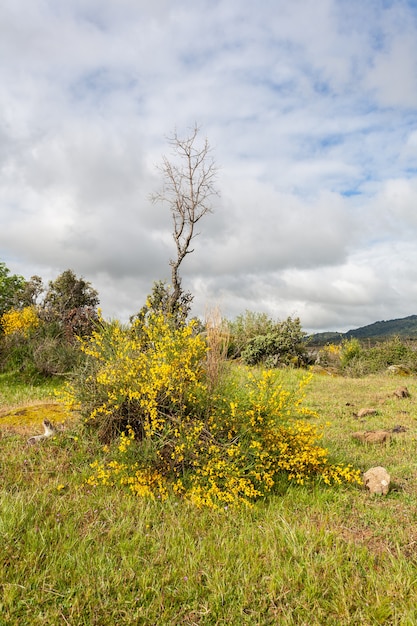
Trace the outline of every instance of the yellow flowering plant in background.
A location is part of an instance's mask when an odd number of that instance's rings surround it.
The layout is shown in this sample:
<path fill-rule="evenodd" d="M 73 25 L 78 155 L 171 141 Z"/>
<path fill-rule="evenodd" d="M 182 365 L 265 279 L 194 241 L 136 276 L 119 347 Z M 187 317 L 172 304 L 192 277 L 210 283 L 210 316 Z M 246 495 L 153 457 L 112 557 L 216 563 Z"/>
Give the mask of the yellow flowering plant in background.
<path fill-rule="evenodd" d="M 198 506 L 221 507 L 240 505 L 251 506 L 254 501 L 274 491 L 282 475 L 299 484 L 319 476 L 325 483 L 360 482 L 359 472 L 348 465 L 335 465 L 329 462 L 328 451 L 320 445 L 322 430 L 311 419 L 318 417 L 304 405 L 304 390 L 310 379 L 308 374 L 290 389 L 282 372 L 230 365 L 222 370 L 215 385 L 207 357 L 209 341 L 196 333 L 193 322 L 176 328 L 165 315 L 153 313 L 126 326 L 113 322 L 107 324 L 102 320 L 90 338 L 81 342 L 81 348 L 88 357 L 88 370 L 67 389 L 67 400 L 80 408 L 86 419 L 86 424 L 98 429 L 99 434 L 106 443 L 104 461 L 94 461 L 88 483 L 92 486 L 125 486 L 136 495 L 164 499 L 170 493 L 175 493 Z"/>
<path fill-rule="evenodd" d="M 35 306 L 29 306 L 22 309 L 11 309 L 3 314 L 0 321 L 3 331 L 6 336 L 16 333 L 20 333 L 27 337 L 31 330 L 39 326 L 40 322 Z"/>

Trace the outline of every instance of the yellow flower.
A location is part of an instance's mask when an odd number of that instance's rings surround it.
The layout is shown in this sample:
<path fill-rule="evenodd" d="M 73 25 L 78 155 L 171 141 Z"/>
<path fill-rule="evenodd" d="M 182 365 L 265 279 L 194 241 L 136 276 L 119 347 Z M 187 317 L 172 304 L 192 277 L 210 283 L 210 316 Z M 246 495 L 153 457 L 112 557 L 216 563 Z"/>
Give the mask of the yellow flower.
<path fill-rule="evenodd" d="M 37 327 L 40 323 L 38 315 L 34 306 L 30 306 L 19 310 L 15 309 L 11 309 L 5 313 L 3 315 L 0 320 L 5 335 L 10 335 L 14 333 L 21 333 L 27 336 L 32 329 Z"/>

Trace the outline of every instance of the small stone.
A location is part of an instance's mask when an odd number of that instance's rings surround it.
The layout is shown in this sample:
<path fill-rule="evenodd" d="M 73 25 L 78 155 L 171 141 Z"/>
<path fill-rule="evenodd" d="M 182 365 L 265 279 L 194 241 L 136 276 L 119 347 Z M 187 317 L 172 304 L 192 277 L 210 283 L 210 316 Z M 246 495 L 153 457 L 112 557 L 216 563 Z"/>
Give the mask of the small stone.
<path fill-rule="evenodd" d="M 402 386 L 404 387 L 400 387 L 395 390 L 393 395 L 399 398 L 408 398 L 410 397 L 410 393 L 407 388 L 407 387 Z"/>
<path fill-rule="evenodd" d="M 402 425 L 397 425 L 393 427 L 392 432 L 395 433 L 402 433 L 407 431 L 407 428 Z"/>
<path fill-rule="evenodd" d="M 387 471 L 384 467 L 378 466 L 369 469 L 363 476 L 364 484 L 371 494 L 387 495 L 389 490 L 390 476 Z"/>
<path fill-rule="evenodd" d="M 359 410 L 357 414 L 357 417 L 360 418 L 367 416 L 375 415 L 378 413 L 377 409 L 369 408 L 363 408 Z"/>
<path fill-rule="evenodd" d="M 387 372 L 392 374 L 397 375 L 407 376 L 411 374 L 411 370 L 405 366 L 400 364 L 398 365 L 391 365 L 387 367 Z"/>
<path fill-rule="evenodd" d="M 391 432 L 384 430 L 377 430 L 373 431 L 369 431 L 365 432 L 364 438 L 366 443 L 376 444 L 377 443 L 385 443 L 389 441 L 391 437 Z"/>
<path fill-rule="evenodd" d="M 373 444 L 382 443 L 386 443 L 390 440 L 391 436 L 390 431 L 382 430 L 376 430 L 372 431 L 359 431 L 352 433 L 352 437 L 364 443 Z"/>

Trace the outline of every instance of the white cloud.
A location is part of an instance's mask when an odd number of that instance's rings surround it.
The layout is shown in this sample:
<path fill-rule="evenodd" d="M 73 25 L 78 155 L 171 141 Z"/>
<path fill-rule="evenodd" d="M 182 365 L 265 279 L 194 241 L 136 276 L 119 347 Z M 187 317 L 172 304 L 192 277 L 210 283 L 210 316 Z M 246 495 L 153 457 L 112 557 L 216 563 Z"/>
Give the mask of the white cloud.
<path fill-rule="evenodd" d="M 412 9 L 412 5 L 405 2 L 394 3 L 379 15 L 381 29 L 379 35 L 379 44 L 373 57 L 367 79 L 367 86 L 374 90 L 381 105 L 393 107 L 410 107 L 415 108 L 417 104 L 417 68 L 416 64 L 417 42 L 415 34 L 417 24 L 415 10 Z"/>
<path fill-rule="evenodd" d="M 195 1 L 69 0 L 65 3 L 18 0 L 0 6 L 0 172 L 0 251 L 10 269 L 28 277 L 36 272 L 48 280 L 69 267 L 92 282 L 99 291 L 105 314 L 126 318 L 140 307 L 154 280 L 170 278 L 169 260 L 174 253 L 169 211 L 150 202 L 149 194 L 161 184 L 155 165 L 168 148 L 164 137 L 176 127 L 182 132 L 198 121 L 215 149 L 221 195 L 213 213 L 202 222 L 194 253 L 183 263 L 184 286 L 195 293 L 195 313 L 203 314 L 206 306 L 218 303 L 229 317 L 247 309 L 264 310 L 278 318 L 299 313 L 305 328 L 344 330 L 373 321 L 415 313 L 415 253 L 417 182 L 417 9 L 407 0 L 386 4 L 324 0 L 290 3 L 282 0 L 254 3 L 247 0 Z"/>

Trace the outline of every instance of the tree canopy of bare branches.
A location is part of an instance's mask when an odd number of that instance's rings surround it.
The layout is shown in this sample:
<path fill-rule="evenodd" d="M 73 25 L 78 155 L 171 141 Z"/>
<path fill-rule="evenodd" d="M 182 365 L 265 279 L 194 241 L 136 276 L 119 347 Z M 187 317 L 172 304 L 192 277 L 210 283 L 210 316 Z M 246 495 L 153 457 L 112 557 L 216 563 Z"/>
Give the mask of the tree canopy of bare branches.
<path fill-rule="evenodd" d="M 172 289 L 169 308 L 172 313 L 182 296 L 181 280 L 179 269 L 182 262 L 186 256 L 194 251 L 191 247 L 191 243 L 194 237 L 199 234 L 196 230 L 196 225 L 204 216 L 212 211 L 211 199 L 218 194 L 215 185 L 217 174 L 217 167 L 211 155 L 211 149 L 207 138 L 200 140 L 200 129 L 196 124 L 186 138 L 180 137 L 176 131 L 168 138 L 168 142 L 172 149 L 172 159 L 163 156 L 162 163 L 159 168 L 163 176 L 163 185 L 161 191 L 151 196 L 152 201 L 167 204 L 171 211 L 173 226 L 173 237 L 176 247 L 176 258 L 170 260 L 171 271 Z"/>

